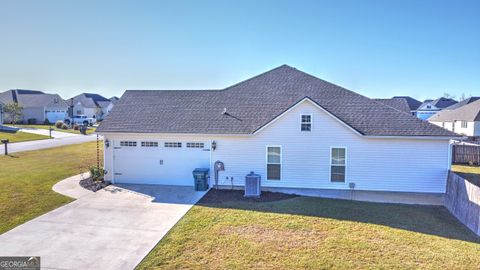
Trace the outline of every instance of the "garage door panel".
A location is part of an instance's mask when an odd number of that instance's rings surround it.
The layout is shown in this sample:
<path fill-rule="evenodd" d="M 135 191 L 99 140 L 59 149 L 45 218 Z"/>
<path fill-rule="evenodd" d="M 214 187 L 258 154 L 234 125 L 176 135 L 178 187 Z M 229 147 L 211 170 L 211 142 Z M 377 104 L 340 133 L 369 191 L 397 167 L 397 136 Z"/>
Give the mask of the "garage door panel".
<path fill-rule="evenodd" d="M 182 148 L 170 148 L 162 147 L 163 145 L 159 143 L 159 147 L 115 147 L 114 152 L 114 167 L 115 173 L 114 178 L 117 183 L 161 184 L 168 185 L 176 185 L 193 186 L 193 180 L 192 171 L 196 168 L 209 168 L 210 158 L 210 152 L 203 149 L 193 148 L 186 148 L 184 143 Z M 139 141 L 136 145 L 141 145 Z"/>

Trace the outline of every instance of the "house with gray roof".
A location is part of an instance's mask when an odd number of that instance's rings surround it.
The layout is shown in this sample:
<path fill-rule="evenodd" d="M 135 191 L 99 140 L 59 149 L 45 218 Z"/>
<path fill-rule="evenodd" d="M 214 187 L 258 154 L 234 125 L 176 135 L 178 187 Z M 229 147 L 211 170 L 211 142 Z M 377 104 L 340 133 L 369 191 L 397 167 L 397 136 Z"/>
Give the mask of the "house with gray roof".
<path fill-rule="evenodd" d="M 472 137 L 476 137 L 480 136 L 480 99 L 476 100 L 465 105 L 452 109 L 448 109 L 448 108 L 437 113 L 428 119 L 428 121 L 435 125 L 440 126 L 455 133 Z"/>
<path fill-rule="evenodd" d="M 73 101 L 73 115 L 84 115 L 90 118 L 96 118 L 97 120 L 101 120 L 109 114 L 113 107 L 113 103 L 111 100 L 104 97 L 98 94 L 90 93 L 82 93 L 70 99 L 71 104 Z"/>
<path fill-rule="evenodd" d="M 426 120 L 433 115 L 442 110 L 459 102 L 456 101 L 456 100 L 449 98 L 442 97 L 435 100 L 425 100 L 419 107 L 416 112 L 416 116 L 422 120 Z"/>
<path fill-rule="evenodd" d="M 476 101 L 480 99 L 480 97 L 470 97 L 463 100 L 444 109 L 445 110 L 453 110 L 469 104 Z"/>
<path fill-rule="evenodd" d="M 404 100 L 406 101 L 411 113 L 411 114 L 415 116 L 416 114 L 417 109 L 419 108 L 422 103 L 422 102 L 419 101 L 409 96 L 395 96 L 391 99 L 397 99 Z"/>
<path fill-rule="evenodd" d="M 125 92 L 108 117 L 99 125 L 97 132 L 104 136 L 106 180 L 116 183 L 194 186 L 192 171 L 199 167 L 210 171 L 209 185 L 244 188 L 246 175 L 252 172 L 261 177 L 262 189 L 301 194 L 306 193 L 327 196 L 333 192 L 348 193 L 351 189 L 384 192 L 418 192 L 441 196 L 445 191 L 450 159 L 449 140 L 459 136 L 447 130 L 419 119 L 395 107 L 369 98 L 286 65 L 284 65 L 223 89 L 213 90 L 129 90 Z"/>
<path fill-rule="evenodd" d="M 48 120 L 51 124 L 59 120 L 63 120 L 67 117 L 68 104 L 57 94 L 50 94 L 35 90 L 13 89 L 0 93 L 0 103 L 6 104 L 13 103 L 17 103 L 23 107 L 21 123 L 34 123 L 41 124 Z M 12 121 L 10 120 L 7 114 L 3 113 L 3 123 Z"/>
<path fill-rule="evenodd" d="M 396 98 L 393 98 L 389 99 L 372 99 L 383 104 L 404 112 L 410 114 L 411 114 L 411 112 L 410 108 L 406 99 Z"/>

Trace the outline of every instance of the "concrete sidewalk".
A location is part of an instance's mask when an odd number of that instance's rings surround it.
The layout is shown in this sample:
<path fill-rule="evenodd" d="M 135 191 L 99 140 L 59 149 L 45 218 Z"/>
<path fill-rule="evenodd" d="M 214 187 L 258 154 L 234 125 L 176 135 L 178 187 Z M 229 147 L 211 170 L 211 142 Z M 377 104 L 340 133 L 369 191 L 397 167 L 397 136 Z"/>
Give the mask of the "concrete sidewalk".
<path fill-rule="evenodd" d="M 19 130 L 23 132 L 30 133 L 40 135 L 49 136 L 51 131 L 43 129 L 27 128 L 22 128 Z M 85 136 L 81 134 L 76 134 L 64 132 L 56 131 L 52 131 L 51 135 L 52 135 L 53 138 L 66 138 L 78 136 Z"/>
<path fill-rule="evenodd" d="M 26 151 L 30 151 L 43 149 L 56 147 L 87 142 L 91 142 L 97 140 L 97 135 L 79 135 L 73 134 L 63 135 L 63 134 L 56 138 L 43 140 L 24 142 L 12 143 L 8 144 L 8 153 L 14 153 Z M 0 151 L 1 154 L 4 154 L 3 146 Z M 57 133 L 63 133 L 62 131 Z"/>

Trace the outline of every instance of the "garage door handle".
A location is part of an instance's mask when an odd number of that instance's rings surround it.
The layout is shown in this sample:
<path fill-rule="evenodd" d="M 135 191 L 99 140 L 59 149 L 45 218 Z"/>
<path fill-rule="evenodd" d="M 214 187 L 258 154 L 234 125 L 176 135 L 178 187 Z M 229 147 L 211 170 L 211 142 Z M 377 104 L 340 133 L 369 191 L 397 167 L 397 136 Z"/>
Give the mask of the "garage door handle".
<path fill-rule="evenodd" d="M 114 149 L 121 149 L 121 147 L 114 147 Z"/>

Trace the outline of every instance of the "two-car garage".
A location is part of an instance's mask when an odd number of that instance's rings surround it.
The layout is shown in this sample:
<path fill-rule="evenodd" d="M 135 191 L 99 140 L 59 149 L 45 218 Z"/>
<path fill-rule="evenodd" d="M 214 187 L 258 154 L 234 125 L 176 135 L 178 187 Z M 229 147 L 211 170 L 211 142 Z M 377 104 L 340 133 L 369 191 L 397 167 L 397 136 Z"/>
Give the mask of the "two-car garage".
<path fill-rule="evenodd" d="M 210 142 L 204 141 L 168 141 L 146 140 L 115 140 L 113 143 L 113 182 L 118 183 L 145 184 L 194 186 L 192 172 L 196 168 L 209 168 L 210 164 Z"/>

